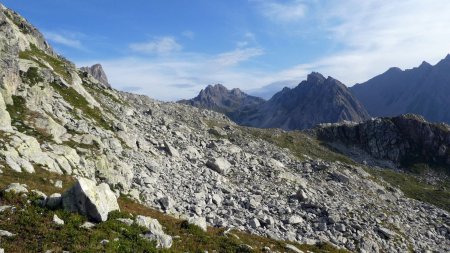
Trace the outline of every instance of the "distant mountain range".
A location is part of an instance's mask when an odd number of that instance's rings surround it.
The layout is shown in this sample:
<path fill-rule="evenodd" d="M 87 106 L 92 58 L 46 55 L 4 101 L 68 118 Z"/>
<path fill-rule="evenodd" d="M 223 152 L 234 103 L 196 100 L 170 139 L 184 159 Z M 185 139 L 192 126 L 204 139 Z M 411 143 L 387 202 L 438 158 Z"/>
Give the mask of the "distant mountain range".
<path fill-rule="evenodd" d="M 198 96 L 190 100 L 184 100 L 179 102 L 202 108 L 209 109 L 224 113 L 237 123 L 249 126 L 265 128 L 280 128 L 289 130 L 310 128 L 319 123 L 330 122 L 337 122 L 345 120 L 358 122 L 368 119 L 369 115 L 361 104 L 354 97 L 349 91 L 347 87 L 337 80 L 330 77 L 326 78 L 320 74 L 312 72 L 308 77 L 307 80 L 302 82 L 296 87 L 292 89 L 286 88 L 276 94 L 268 101 L 252 96 L 248 95 L 237 89 L 229 90 L 222 85 L 209 86 L 200 92 Z"/>
<path fill-rule="evenodd" d="M 223 113 L 225 114 L 237 123 L 242 124 L 244 119 L 255 114 L 260 106 L 266 102 L 264 99 L 248 95 L 239 89 L 235 89 L 229 90 L 221 84 L 207 86 L 205 89 L 201 90 L 198 96 L 192 99 L 178 101 L 181 103 L 188 104 L 196 107 L 208 109 Z"/>
<path fill-rule="evenodd" d="M 249 95 L 238 89 L 229 90 L 222 85 L 209 86 L 193 99 L 179 101 L 183 103 L 224 113 L 238 124 L 263 128 L 279 128 L 287 130 L 298 130 L 310 128 L 320 123 L 334 123 L 344 121 L 361 122 L 371 117 L 394 116 L 410 113 L 422 115 L 426 119 L 433 122 L 439 122 L 450 123 L 450 70 L 450 54 L 434 66 L 424 61 L 420 66 L 412 69 L 404 70 L 397 68 L 391 68 L 384 73 L 362 83 L 349 88 L 337 80 L 331 77 L 326 78 L 319 73 L 314 72 L 308 75 L 307 79 L 294 88 L 284 88 L 267 101 L 261 98 Z"/>
<path fill-rule="evenodd" d="M 371 79 L 364 83 L 356 85 L 350 88 L 351 92 L 359 99 L 368 111 L 370 115 L 375 117 L 384 116 L 395 116 L 408 113 L 420 114 L 430 121 L 435 122 L 443 122 L 450 123 L 450 82 L 450 55 L 446 55 L 448 56 L 433 66 L 424 61 L 419 67 L 402 71 L 400 68 L 391 68 L 386 72 Z"/>

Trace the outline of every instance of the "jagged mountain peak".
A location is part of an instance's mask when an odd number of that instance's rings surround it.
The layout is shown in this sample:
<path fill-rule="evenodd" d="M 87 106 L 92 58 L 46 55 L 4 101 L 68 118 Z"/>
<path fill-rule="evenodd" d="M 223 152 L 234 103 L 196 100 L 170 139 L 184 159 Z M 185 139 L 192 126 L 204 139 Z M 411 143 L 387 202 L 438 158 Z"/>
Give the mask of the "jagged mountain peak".
<path fill-rule="evenodd" d="M 111 88 L 111 85 L 110 85 L 106 74 L 101 64 L 97 63 L 98 64 L 95 64 L 90 67 L 81 67 L 80 70 L 86 72 L 96 79 L 99 83 L 105 87 L 110 88 Z"/>
<path fill-rule="evenodd" d="M 307 79 L 306 81 L 312 83 L 323 83 L 326 79 L 323 75 L 318 72 L 311 72 L 313 73 L 308 74 Z"/>
<path fill-rule="evenodd" d="M 259 108 L 255 114 L 248 118 L 243 124 L 256 127 L 271 128 L 281 128 L 289 130 L 310 128 L 319 123 L 332 122 L 338 122 L 344 120 L 357 121 L 359 122 L 370 117 L 362 105 L 353 96 L 348 90 L 348 88 L 339 81 L 331 77 L 325 78 L 321 73 L 313 72 L 307 76 L 307 80 L 303 81 L 293 89 L 285 88 L 276 94 Z"/>

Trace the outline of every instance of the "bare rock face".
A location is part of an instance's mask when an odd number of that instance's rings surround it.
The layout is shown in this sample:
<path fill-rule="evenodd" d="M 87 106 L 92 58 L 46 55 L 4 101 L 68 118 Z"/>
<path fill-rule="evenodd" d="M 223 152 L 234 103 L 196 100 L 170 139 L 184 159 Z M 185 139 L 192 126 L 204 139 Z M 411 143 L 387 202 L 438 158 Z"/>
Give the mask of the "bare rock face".
<path fill-rule="evenodd" d="M 101 64 L 96 64 L 90 67 L 84 67 L 80 68 L 82 71 L 86 72 L 91 75 L 96 79 L 100 82 L 99 83 L 108 88 L 111 88 L 111 85 L 109 84 L 107 76 L 103 69 Z"/>
<path fill-rule="evenodd" d="M 421 162 L 436 163 L 444 165 L 450 165 L 450 127 L 445 124 L 433 124 L 425 121 L 422 117 L 410 114 L 406 114 L 398 117 L 390 118 L 378 118 L 358 124 L 350 123 L 323 125 L 314 130 L 318 137 L 323 140 L 330 142 L 338 142 L 350 146 L 358 147 L 373 156 L 374 158 L 390 160 L 396 163 Z"/>
<path fill-rule="evenodd" d="M 116 210 L 119 210 L 119 206 L 117 202 L 117 198 L 107 184 L 103 183 L 97 186 L 95 182 L 91 180 L 80 177 L 74 186 L 63 194 L 62 199 L 64 209 L 73 212 L 77 212 L 88 217 L 88 218 L 98 222 L 105 221 L 107 220 L 109 212 Z"/>

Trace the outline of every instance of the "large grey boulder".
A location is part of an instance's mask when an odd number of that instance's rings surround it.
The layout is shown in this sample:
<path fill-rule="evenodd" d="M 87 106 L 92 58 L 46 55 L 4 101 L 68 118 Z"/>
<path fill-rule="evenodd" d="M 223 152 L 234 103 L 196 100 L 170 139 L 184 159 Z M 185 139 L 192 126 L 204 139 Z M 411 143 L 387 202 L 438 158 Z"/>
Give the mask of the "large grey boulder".
<path fill-rule="evenodd" d="M 90 219 L 97 222 L 106 221 L 108 217 L 108 213 L 115 210 L 119 210 L 119 206 L 117 200 L 117 198 L 114 193 L 107 184 L 103 183 L 97 186 L 94 181 L 84 178 L 78 178 L 76 184 L 70 189 L 63 194 L 62 199 L 64 209 L 73 212 L 77 212 L 88 217 Z"/>
<path fill-rule="evenodd" d="M 149 217 L 138 215 L 135 219 L 135 223 L 140 226 L 146 228 L 147 230 L 146 234 L 143 236 L 147 239 L 151 240 L 155 240 L 157 243 L 157 247 L 162 248 L 170 248 L 172 245 L 172 237 L 164 233 L 164 232 L 160 223 L 155 219 L 153 219 Z"/>
<path fill-rule="evenodd" d="M 231 165 L 225 158 L 220 157 L 218 158 L 212 158 L 212 159 L 208 161 L 206 165 L 213 170 L 223 175 L 228 173 L 230 169 Z"/>

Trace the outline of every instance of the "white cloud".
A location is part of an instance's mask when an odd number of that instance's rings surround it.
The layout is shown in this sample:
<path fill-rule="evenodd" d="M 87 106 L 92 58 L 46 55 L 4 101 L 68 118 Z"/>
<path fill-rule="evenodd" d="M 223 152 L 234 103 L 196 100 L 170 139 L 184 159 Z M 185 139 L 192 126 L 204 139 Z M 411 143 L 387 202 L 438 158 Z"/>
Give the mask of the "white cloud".
<path fill-rule="evenodd" d="M 57 44 L 63 45 L 69 47 L 79 49 L 83 49 L 81 41 L 77 39 L 75 39 L 73 35 L 69 35 L 66 33 L 46 32 L 44 32 L 46 38 L 50 41 Z"/>
<path fill-rule="evenodd" d="M 179 51 L 183 48 L 180 44 L 178 44 L 174 37 L 160 37 L 162 38 L 157 38 L 151 41 L 142 43 L 133 43 L 129 45 L 130 49 L 136 52 L 144 53 L 149 54 L 166 54 Z"/>
<path fill-rule="evenodd" d="M 247 90 L 253 90 L 275 82 L 298 83 L 311 71 L 318 71 L 327 76 L 332 76 L 349 85 L 359 82 L 363 82 L 393 66 L 409 68 L 419 65 L 423 59 L 433 64 L 450 52 L 449 40 L 450 36 L 450 0 L 431 0 L 427 1 L 417 0 L 387 1 L 375 0 L 332 0 L 319 2 L 320 8 L 310 8 L 315 11 L 306 15 L 295 14 L 296 18 L 284 18 L 291 30 L 298 29 L 299 24 L 310 18 L 315 21 L 308 20 L 308 24 L 312 24 L 317 33 L 327 36 L 328 40 L 323 46 L 326 52 L 330 47 L 331 53 L 321 55 L 314 60 L 279 70 L 258 69 L 268 65 L 259 61 L 251 68 L 243 64 L 266 52 L 272 53 L 269 48 L 262 49 L 257 46 L 250 47 L 252 40 L 252 34 L 243 37 L 242 43 L 237 42 L 237 48 L 231 51 L 215 55 L 179 52 L 162 58 L 126 58 L 104 61 L 100 59 L 114 87 L 120 89 L 133 90 L 157 99 L 170 100 L 193 97 L 207 84 L 221 83 L 230 88 L 238 87 Z M 181 51 L 181 46 L 173 39 L 176 49 L 157 49 L 160 39 L 148 43 L 140 49 L 152 53 Z M 277 33 L 280 40 L 294 37 Z M 301 5 L 301 1 L 291 1 L 290 4 L 295 3 Z M 273 15 L 279 17 L 275 22 L 284 21 L 279 16 Z"/>
<path fill-rule="evenodd" d="M 230 66 L 238 64 L 241 62 L 249 60 L 251 58 L 264 54 L 263 50 L 259 48 L 239 48 L 230 52 L 223 53 L 218 55 L 216 59 L 213 60 L 213 63 L 217 64 L 221 66 Z"/>
<path fill-rule="evenodd" d="M 254 2 L 258 3 L 259 8 L 262 13 L 267 17 L 278 22 L 294 22 L 302 19 L 305 17 L 307 6 L 303 1 L 299 0 L 291 0 L 287 2 L 283 3 L 278 1 L 270 0 L 255 0 Z"/>
<path fill-rule="evenodd" d="M 341 49 L 329 55 L 323 56 L 315 61 L 309 63 L 314 69 L 337 78 L 350 86 L 358 82 L 363 82 L 393 66 L 404 68 L 411 68 L 418 65 L 424 60 L 434 64 L 450 52 L 448 41 L 450 37 L 450 14 L 450 2 L 446 0 L 432 0 L 428 1 L 414 0 L 392 1 L 368 0 L 363 1 L 355 0 L 348 0 L 344 1 L 333 1 L 326 5 L 320 10 L 324 32 L 328 33 L 331 41 L 335 43 Z"/>
<path fill-rule="evenodd" d="M 171 101 L 195 96 L 202 88 L 209 84 L 221 83 L 231 87 L 238 87 L 238 84 L 244 84 L 249 88 L 256 88 L 260 81 L 262 74 L 255 71 L 235 68 L 240 64 L 262 54 L 262 49 L 254 48 L 243 48 L 215 55 L 208 55 L 192 53 L 181 53 L 168 57 L 153 57 L 149 58 L 141 57 L 133 57 L 108 60 L 98 60 L 90 62 L 78 62 L 77 65 L 82 66 L 91 65 L 95 62 L 101 62 L 104 69 L 108 77 L 114 88 L 121 90 L 127 90 L 144 94 L 157 99 Z"/>

